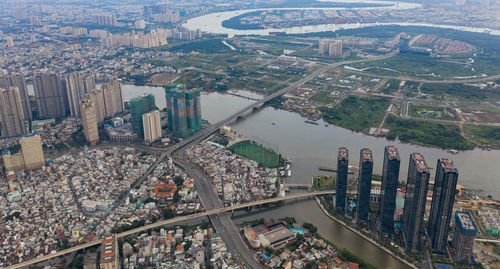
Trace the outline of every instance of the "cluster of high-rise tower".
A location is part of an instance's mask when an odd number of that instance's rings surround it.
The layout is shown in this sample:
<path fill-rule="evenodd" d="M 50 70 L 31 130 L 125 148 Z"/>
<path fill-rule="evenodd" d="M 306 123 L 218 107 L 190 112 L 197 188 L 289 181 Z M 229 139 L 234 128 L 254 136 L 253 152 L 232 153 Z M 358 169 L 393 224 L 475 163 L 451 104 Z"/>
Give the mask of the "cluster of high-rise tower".
<path fill-rule="evenodd" d="M 401 234 L 407 251 L 415 253 L 423 248 L 425 241 L 424 216 L 425 212 L 430 173 L 423 156 L 419 153 L 412 153 L 410 157 L 401 230 Z M 433 251 L 439 253 L 445 253 L 452 214 L 458 175 L 457 169 L 453 165 L 452 161 L 442 158 L 437 160 L 437 164 L 430 214 L 426 231 Z M 381 191 L 377 221 L 377 226 L 380 236 L 390 238 L 395 231 L 394 217 L 400 168 L 400 157 L 397 149 L 393 146 L 386 146 L 384 154 Z M 357 203 L 355 214 L 356 221 L 366 223 L 370 221 L 370 200 L 373 166 L 373 158 L 371 150 L 365 148 L 360 151 L 359 172 L 357 186 Z M 338 152 L 337 167 L 336 202 L 335 207 L 342 212 L 346 209 L 346 202 L 348 167 L 348 149 L 341 147 Z"/>
<path fill-rule="evenodd" d="M 98 141 L 97 124 L 101 123 L 103 120 L 123 111 L 124 107 L 121 84 L 116 80 L 103 84 L 101 88 L 97 90 L 94 75 L 84 76 L 77 72 L 67 73 L 62 77 L 54 73 L 41 73 L 33 76 L 33 82 L 36 104 L 33 114 L 30 104 L 25 78 L 21 75 L 11 75 L 0 78 L 0 133 L 2 137 L 14 137 L 29 133 L 26 122 L 36 119 L 60 118 L 70 115 L 74 117 L 81 117 L 86 138 L 89 142 L 94 143 Z"/>

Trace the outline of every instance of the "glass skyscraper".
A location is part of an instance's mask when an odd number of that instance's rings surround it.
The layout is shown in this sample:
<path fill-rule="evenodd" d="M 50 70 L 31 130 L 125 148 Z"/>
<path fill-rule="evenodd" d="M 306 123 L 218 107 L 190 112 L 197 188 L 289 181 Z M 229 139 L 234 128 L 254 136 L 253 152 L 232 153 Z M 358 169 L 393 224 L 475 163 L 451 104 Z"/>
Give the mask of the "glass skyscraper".
<path fill-rule="evenodd" d="M 357 217 L 357 221 L 363 221 L 367 222 L 370 209 L 370 199 L 372 178 L 373 166 L 373 160 L 372 153 L 370 149 L 365 148 L 360 151 L 359 175 L 358 180 L 358 194 Z"/>
<path fill-rule="evenodd" d="M 404 232 L 403 232 L 406 249 L 408 251 L 414 253 L 422 249 L 424 233 L 423 224 L 426 202 L 429 179 L 429 170 L 423 157 L 420 153 L 412 153 L 410 156 L 404 208 L 403 217 Z"/>
<path fill-rule="evenodd" d="M 398 151 L 393 145 L 385 147 L 382 176 L 381 194 L 379 208 L 379 218 L 378 220 L 379 230 L 382 236 L 387 236 L 393 233 L 394 225 L 394 214 L 396 206 L 396 200 L 399 177 L 400 165 L 400 159 Z"/>
<path fill-rule="evenodd" d="M 335 205 L 336 209 L 344 211 L 346 206 L 346 193 L 347 187 L 348 165 L 348 151 L 345 147 L 340 147 L 338 153 L 337 168 L 336 191 L 336 201 Z"/>
<path fill-rule="evenodd" d="M 447 159 L 438 159 L 436 169 L 436 173 L 431 208 L 427 231 L 431 241 L 433 251 L 441 253 L 446 253 L 446 248 L 448 235 L 453 208 L 456 186 L 457 185 L 458 173 L 457 169 L 453 167 L 453 162 Z"/>

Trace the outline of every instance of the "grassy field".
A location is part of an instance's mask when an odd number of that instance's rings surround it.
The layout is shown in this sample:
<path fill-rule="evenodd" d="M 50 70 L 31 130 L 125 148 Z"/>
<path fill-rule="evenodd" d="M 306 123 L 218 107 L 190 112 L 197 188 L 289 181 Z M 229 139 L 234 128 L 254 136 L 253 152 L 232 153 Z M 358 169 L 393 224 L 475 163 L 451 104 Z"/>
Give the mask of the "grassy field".
<path fill-rule="evenodd" d="M 500 149 L 500 127 L 484 126 L 478 126 L 464 125 L 464 132 L 471 137 L 474 141 L 483 145 L 489 145 Z"/>
<path fill-rule="evenodd" d="M 334 99 L 330 97 L 328 93 L 324 92 L 319 92 L 310 98 L 310 101 L 319 102 L 319 103 L 328 104 L 332 102 L 333 102 Z"/>
<path fill-rule="evenodd" d="M 500 91 L 493 89 L 481 89 L 477 87 L 470 85 L 456 83 L 450 84 L 442 84 L 424 83 L 421 88 L 422 93 L 431 94 L 433 97 L 444 100 L 471 101 L 489 101 L 500 100 Z"/>
<path fill-rule="evenodd" d="M 410 116 L 418 117 L 422 118 L 435 119 L 454 120 L 458 120 L 457 116 L 455 114 L 452 109 L 445 107 L 436 107 L 421 105 L 417 105 L 410 103 L 408 112 Z"/>
<path fill-rule="evenodd" d="M 278 153 L 276 153 L 247 141 L 243 142 L 230 146 L 229 150 L 246 158 L 256 161 L 260 164 L 267 167 L 278 167 L 281 165 L 282 161 Z"/>
<path fill-rule="evenodd" d="M 387 136 L 388 139 L 393 140 L 397 138 L 403 142 L 426 146 L 432 146 L 445 149 L 468 150 L 474 148 L 474 144 L 461 136 L 459 127 L 454 125 L 445 125 L 433 123 L 412 121 L 410 120 L 404 120 L 391 115 L 386 120 L 384 127 L 390 130 Z"/>
<path fill-rule="evenodd" d="M 393 93 L 398 91 L 399 90 L 399 86 L 401 82 L 400 80 L 389 80 L 387 83 L 380 88 L 380 91 L 385 94 L 393 94 Z"/>
<path fill-rule="evenodd" d="M 333 124 L 358 132 L 368 133 L 370 127 L 378 126 L 382 119 L 390 103 L 390 99 L 380 98 L 364 98 L 352 96 L 348 96 L 339 106 L 332 108 L 320 108 L 320 110 L 323 114 L 323 119 L 327 122 Z"/>
<path fill-rule="evenodd" d="M 482 73 L 491 74 L 496 73 L 486 69 L 483 63 L 481 70 L 476 70 L 476 65 L 472 66 L 442 61 L 438 58 L 429 56 L 412 54 L 399 54 L 391 58 L 367 63 L 352 64 L 353 67 L 362 69 L 366 68 L 365 72 L 380 75 L 398 76 L 402 75 L 419 77 L 433 80 L 437 80 L 456 77 L 465 77 L 473 75 L 481 75 Z M 474 71 L 471 69 L 475 67 Z"/>
<path fill-rule="evenodd" d="M 318 176 L 313 178 L 313 187 L 316 191 L 317 190 L 324 188 L 334 188 L 336 185 L 336 181 L 335 177 L 331 176 Z"/>

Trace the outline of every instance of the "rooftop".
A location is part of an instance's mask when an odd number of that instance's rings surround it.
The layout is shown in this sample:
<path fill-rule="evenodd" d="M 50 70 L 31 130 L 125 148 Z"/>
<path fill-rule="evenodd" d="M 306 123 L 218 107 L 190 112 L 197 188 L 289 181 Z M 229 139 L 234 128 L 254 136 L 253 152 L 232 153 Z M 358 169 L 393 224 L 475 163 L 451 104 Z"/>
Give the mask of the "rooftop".
<path fill-rule="evenodd" d="M 444 168 L 445 172 L 457 172 L 457 169 L 453 166 L 453 162 L 451 160 L 442 158 L 443 159 L 439 159 L 441 166 Z"/>
<path fill-rule="evenodd" d="M 339 147 L 338 155 L 338 159 L 341 160 L 347 160 L 348 158 L 348 152 L 347 148 L 343 147 L 341 147 L 340 149 Z"/>
<path fill-rule="evenodd" d="M 399 154 L 397 148 L 391 145 L 392 146 L 387 146 L 386 149 L 386 153 L 387 151 L 390 160 L 396 159 L 398 160 L 400 159 Z"/>
<path fill-rule="evenodd" d="M 415 161 L 415 163 L 420 173 L 421 172 L 429 172 L 429 170 L 424 159 L 423 155 L 422 155 L 419 153 L 413 153 L 412 155 Z"/>
<path fill-rule="evenodd" d="M 365 148 L 361 150 L 361 158 L 362 162 L 373 162 L 372 153 L 370 149 Z"/>

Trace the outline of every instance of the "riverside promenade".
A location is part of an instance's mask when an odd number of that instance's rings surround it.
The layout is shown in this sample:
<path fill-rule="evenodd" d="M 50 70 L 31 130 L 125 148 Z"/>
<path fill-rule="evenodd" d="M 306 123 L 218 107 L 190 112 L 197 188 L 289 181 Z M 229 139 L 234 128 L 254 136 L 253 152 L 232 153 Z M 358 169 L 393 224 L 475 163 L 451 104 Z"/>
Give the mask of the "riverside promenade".
<path fill-rule="evenodd" d="M 418 267 L 417 266 L 398 256 L 393 253 L 392 251 L 381 245 L 377 242 L 371 238 L 365 235 L 359 231 L 348 225 L 343 221 L 336 217 L 330 214 L 324 207 L 321 203 L 318 197 L 315 197 L 317 203 L 320 207 L 324 214 L 330 218 L 344 226 L 346 228 L 360 236 L 364 239 L 388 253 L 390 255 L 404 263 L 410 267 L 414 269 L 418 269 Z"/>

